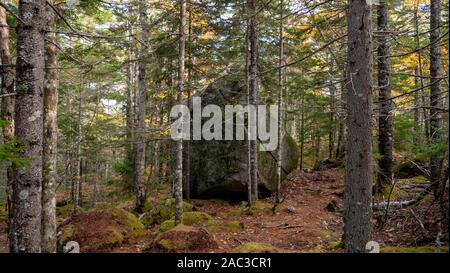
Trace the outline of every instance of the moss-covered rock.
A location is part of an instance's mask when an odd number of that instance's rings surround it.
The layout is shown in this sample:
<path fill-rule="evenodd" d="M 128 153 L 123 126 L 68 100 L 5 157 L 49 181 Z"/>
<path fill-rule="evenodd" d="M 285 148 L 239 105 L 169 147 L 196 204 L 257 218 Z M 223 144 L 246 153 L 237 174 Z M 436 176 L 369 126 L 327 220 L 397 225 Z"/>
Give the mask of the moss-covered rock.
<path fill-rule="evenodd" d="M 217 244 L 213 237 L 206 229 L 189 226 L 181 225 L 176 226 L 176 227 L 162 233 L 157 236 L 151 245 L 151 249 L 162 252 L 179 252 L 196 251 L 204 249 L 213 248 L 217 247 Z"/>
<path fill-rule="evenodd" d="M 207 230 L 211 232 L 236 232 L 241 231 L 245 229 L 245 224 L 239 221 L 216 221 L 207 225 Z"/>
<path fill-rule="evenodd" d="M 184 212 L 182 217 L 182 221 L 184 225 L 206 225 L 214 221 L 213 217 L 205 212 L 194 211 L 192 212 Z"/>
<path fill-rule="evenodd" d="M 69 241 L 75 241 L 79 243 L 81 252 L 99 252 L 106 251 L 111 248 L 133 239 L 144 236 L 147 232 L 142 224 L 135 215 L 119 208 L 96 210 L 81 213 L 74 216 L 58 228 L 58 245 L 62 246 Z"/>
<path fill-rule="evenodd" d="M 237 247 L 233 249 L 233 253 L 281 253 L 282 249 L 273 246 L 269 244 L 263 243 L 254 242 L 250 242 L 245 244 L 244 244 Z"/>
<path fill-rule="evenodd" d="M 394 168 L 394 173 L 395 177 L 402 179 L 408 178 L 412 178 L 414 177 L 423 175 L 423 172 L 420 166 L 425 166 L 425 163 L 418 160 L 403 160 L 395 165 Z"/>
<path fill-rule="evenodd" d="M 144 214 L 141 218 L 141 220 L 145 227 L 149 227 L 155 224 L 159 224 L 165 221 L 169 220 L 174 217 L 175 209 L 175 201 L 173 197 L 164 201 L 164 203 L 155 205 L 155 206 Z M 185 201 L 183 201 L 183 212 L 191 212 L 195 210 L 195 206 Z"/>

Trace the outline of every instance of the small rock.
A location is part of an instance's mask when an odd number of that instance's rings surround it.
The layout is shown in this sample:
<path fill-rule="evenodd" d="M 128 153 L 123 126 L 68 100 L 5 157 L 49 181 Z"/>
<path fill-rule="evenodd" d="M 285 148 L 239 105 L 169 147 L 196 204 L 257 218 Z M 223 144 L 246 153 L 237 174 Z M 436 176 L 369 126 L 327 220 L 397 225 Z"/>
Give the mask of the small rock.
<path fill-rule="evenodd" d="M 291 213 L 295 213 L 296 211 L 296 209 L 292 207 L 288 207 L 287 210 L 287 212 Z"/>

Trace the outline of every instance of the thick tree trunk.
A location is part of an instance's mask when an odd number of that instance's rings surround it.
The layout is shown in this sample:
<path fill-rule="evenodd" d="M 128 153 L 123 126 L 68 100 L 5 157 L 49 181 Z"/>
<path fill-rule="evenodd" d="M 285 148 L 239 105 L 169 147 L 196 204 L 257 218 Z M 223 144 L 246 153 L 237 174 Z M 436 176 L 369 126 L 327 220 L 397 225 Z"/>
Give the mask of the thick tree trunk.
<path fill-rule="evenodd" d="M 45 0 L 36 0 L 34 1 L 19 1 L 19 15 L 23 22 L 19 22 L 17 30 L 17 66 L 16 88 L 17 96 L 15 114 L 15 137 L 23 146 L 23 152 L 18 153 L 21 157 L 29 159 L 29 165 L 25 168 L 13 166 L 13 188 L 12 201 L 13 211 L 10 234 L 10 252 L 41 252 L 41 225 L 42 155 L 43 129 L 43 94 L 44 72 L 44 39 L 45 17 Z"/>
<path fill-rule="evenodd" d="M 135 204 L 135 211 L 140 212 L 145 204 L 146 195 L 145 190 L 144 179 L 146 160 L 146 155 L 145 151 L 146 147 L 145 136 L 146 126 L 145 122 L 147 98 L 146 87 L 146 63 L 145 59 L 146 53 L 145 47 L 142 47 L 140 51 L 138 65 L 139 74 L 138 79 L 138 93 L 136 99 L 136 110 L 137 122 L 135 136 L 136 134 L 134 169 Z M 146 25 L 147 25 L 146 8 L 145 1 L 141 0 L 139 2 L 139 20 L 143 35 L 144 44 L 147 45 L 147 38 L 148 33 Z"/>
<path fill-rule="evenodd" d="M 186 0 L 180 0 L 180 17 L 179 40 L 178 70 L 178 96 L 177 103 L 180 105 L 185 103 L 183 97 L 183 91 L 185 63 L 185 44 L 186 22 Z M 181 223 L 182 221 L 183 205 L 182 207 L 183 179 L 183 140 L 181 139 L 176 141 L 176 179 L 174 184 L 175 206 L 175 224 L 177 225 Z"/>
<path fill-rule="evenodd" d="M 431 4 L 430 9 L 431 13 L 430 22 L 430 75 L 431 86 L 430 91 L 430 145 L 437 145 L 442 142 L 443 127 L 442 110 L 442 103 L 440 83 L 441 66 L 442 64 L 440 44 L 440 12 L 441 8 L 440 0 L 431 0 Z M 434 186 L 434 194 L 437 199 L 440 195 L 440 181 L 443 156 L 439 154 L 432 154 L 430 158 L 430 181 Z"/>
<path fill-rule="evenodd" d="M 347 99 L 348 131 L 344 195 L 344 243 L 346 252 L 365 252 L 365 246 L 371 238 L 372 227 L 371 223 L 372 165 L 371 159 L 372 155 L 371 142 L 372 84 L 372 58 L 371 25 L 371 8 L 365 0 L 350 0 L 348 12 L 348 90 L 346 95 Z"/>
<path fill-rule="evenodd" d="M 4 65 L 1 77 L 1 90 L 0 94 L 13 94 L 14 92 L 15 67 L 12 67 L 13 64 L 9 46 L 9 30 L 7 22 L 7 17 L 6 10 L 0 6 L 0 25 L 5 27 L 0 27 L 0 50 L 1 64 Z M 1 102 L 0 119 L 8 122 L 8 124 L 3 127 L 3 139 L 4 143 L 8 143 L 14 139 L 14 113 L 15 95 L 2 97 Z M 6 162 L 0 168 L 6 168 L 6 204 L 9 217 L 7 218 L 11 220 L 12 212 L 11 200 L 12 188 L 13 170 L 11 164 Z M 0 0 L 1 4 L 6 4 L 6 0 Z M 8 220 L 8 227 L 10 223 Z"/>
<path fill-rule="evenodd" d="M 52 253 L 56 252 L 56 199 L 55 195 L 56 191 L 57 143 L 58 127 L 57 122 L 58 89 L 59 81 L 58 58 L 57 49 L 54 43 L 56 43 L 56 34 L 47 34 L 47 40 L 45 44 L 46 61 L 45 66 L 44 103 L 44 123 L 43 156 L 43 170 L 42 193 L 42 252 Z M 55 29 L 55 19 L 53 10 L 47 7 L 47 29 Z"/>
<path fill-rule="evenodd" d="M 247 0 L 247 7 L 248 11 L 247 15 L 249 18 L 248 30 L 249 40 L 249 75 L 249 104 L 256 106 L 258 103 L 258 86 L 257 63 L 258 53 L 257 32 L 256 7 L 257 5 L 255 0 Z M 250 176 L 252 194 L 252 198 L 256 200 L 258 199 L 258 186 L 257 163 L 257 157 L 258 149 L 257 140 L 250 140 L 249 145 L 249 154 Z M 257 121 L 257 114 L 256 119 Z M 257 132 L 257 125 L 256 130 Z"/>
<path fill-rule="evenodd" d="M 378 132 L 378 147 L 380 155 L 379 163 L 379 172 L 377 182 L 377 192 L 381 192 L 392 183 L 393 175 L 393 134 L 392 111 L 391 92 L 392 86 L 390 57 L 390 38 L 388 20 L 388 9 L 387 4 L 382 1 L 377 7 L 377 15 L 378 43 L 377 52 L 378 74 L 379 98 L 380 104 L 380 108 L 378 120 L 379 125 Z"/>

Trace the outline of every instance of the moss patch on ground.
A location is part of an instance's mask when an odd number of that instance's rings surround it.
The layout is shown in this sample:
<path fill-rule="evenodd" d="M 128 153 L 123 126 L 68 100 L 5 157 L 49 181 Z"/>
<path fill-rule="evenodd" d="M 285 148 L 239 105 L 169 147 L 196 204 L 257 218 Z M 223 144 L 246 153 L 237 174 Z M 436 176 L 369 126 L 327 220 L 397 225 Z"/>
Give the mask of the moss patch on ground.
<path fill-rule="evenodd" d="M 174 217 L 175 209 L 175 199 L 171 198 L 166 200 L 162 204 L 158 204 L 154 206 L 147 212 L 142 216 L 141 220 L 145 227 L 149 227 L 154 224 L 158 224 L 170 219 Z M 191 212 L 195 210 L 193 205 L 187 202 L 183 201 L 183 212 Z"/>
<path fill-rule="evenodd" d="M 188 226 L 199 226 L 204 227 L 208 225 L 214 224 L 214 218 L 210 215 L 206 213 L 197 211 L 193 211 L 191 212 L 184 212 L 182 218 L 182 224 Z M 163 222 L 158 229 L 158 233 L 164 232 L 171 229 L 175 227 L 175 223 L 174 219 L 170 219 Z"/>
<path fill-rule="evenodd" d="M 245 229 L 245 224 L 239 221 L 216 221 L 212 223 L 211 223 L 206 227 L 208 231 L 213 232 L 234 232 L 241 231 Z"/>
<path fill-rule="evenodd" d="M 282 249 L 276 247 L 269 244 L 264 243 L 250 242 L 245 244 L 244 244 L 237 247 L 233 249 L 233 253 L 281 253 Z"/>
<path fill-rule="evenodd" d="M 383 247 L 380 249 L 380 253 L 435 253 L 435 246 L 431 245 L 427 245 L 429 246 L 411 247 L 395 247 L 389 246 Z M 448 246 L 444 246 L 440 248 L 440 252 L 443 253 L 449 253 L 449 248 Z"/>

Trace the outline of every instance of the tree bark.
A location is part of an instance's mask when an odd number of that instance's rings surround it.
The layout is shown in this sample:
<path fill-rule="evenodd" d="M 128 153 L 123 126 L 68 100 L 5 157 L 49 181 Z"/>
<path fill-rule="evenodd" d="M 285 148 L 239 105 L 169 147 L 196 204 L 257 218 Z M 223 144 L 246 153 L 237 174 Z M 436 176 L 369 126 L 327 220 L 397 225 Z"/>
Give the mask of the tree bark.
<path fill-rule="evenodd" d="M 82 134 L 82 113 L 81 115 L 82 107 L 83 94 L 84 82 L 84 76 L 82 71 L 81 73 L 79 83 L 79 88 L 77 112 L 77 118 L 76 137 L 75 150 L 76 148 L 75 155 L 74 170 L 72 180 L 72 195 L 73 213 L 75 213 L 77 208 L 80 204 L 80 196 L 81 188 L 80 190 L 81 178 L 81 156 Z"/>
<path fill-rule="evenodd" d="M 284 29 L 283 20 L 283 0 L 280 0 L 280 11 L 279 34 L 279 59 L 278 66 L 279 64 L 278 73 L 278 115 L 277 119 L 278 127 L 278 140 L 277 145 L 278 149 L 277 154 L 277 184 L 275 200 L 275 204 L 280 204 L 281 200 L 281 179 L 282 157 L 281 141 L 282 135 L 282 129 L 281 118 L 283 107 L 283 70 L 284 48 L 283 33 Z"/>
<path fill-rule="evenodd" d="M 393 174 L 393 134 L 392 111 L 391 92 L 392 86 L 390 57 L 390 40 L 388 18 L 388 8 L 386 2 L 382 0 L 377 7 L 377 16 L 378 42 L 377 53 L 378 73 L 379 101 L 381 102 L 378 120 L 379 125 L 378 132 L 378 147 L 380 155 L 379 164 L 379 171 L 376 190 L 381 193 L 384 189 L 392 184 Z"/>
<path fill-rule="evenodd" d="M 248 30 L 249 40 L 249 85 L 249 104 L 254 105 L 256 110 L 256 106 L 258 103 L 258 95 L 257 56 L 258 52 L 257 33 L 256 7 L 257 5 L 255 0 L 247 0 L 247 7 L 248 11 L 247 15 L 249 18 Z M 258 199 L 258 184 L 257 165 L 257 161 L 258 145 L 256 140 L 249 140 L 249 154 L 250 176 L 252 194 L 252 198 L 256 200 Z M 256 115 L 256 121 L 257 119 L 257 113 Z"/>
<path fill-rule="evenodd" d="M 371 222 L 371 204 L 372 164 L 371 159 L 372 155 L 371 142 L 372 84 L 372 65 L 371 8 L 365 0 L 349 0 L 348 17 L 348 68 L 347 101 L 348 131 L 344 194 L 344 243 L 346 252 L 366 252 L 365 248 L 366 244 L 371 238 L 372 227 Z"/>
<path fill-rule="evenodd" d="M 15 136 L 24 148 L 18 155 L 29 160 L 29 164 L 24 168 L 13 166 L 13 188 L 12 201 L 13 211 L 10 235 L 10 252 L 41 252 L 41 225 L 42 155 L 43 133 L 43 94 L 44 72 L 44 48 L 45 6 L 45 0 L 36 0 L 34 1 L 19 1 L 19 16 L 23 22 L 18 22 L 17 35 L 17 70 L 16 87 L 17 97 L 15 113 Z"/>
<path fill-rule="evenodd" d="M 430 79 L 431 83 L 430 92 L 430 145 L 439 145 L 442 141 L 443 128 L 442 111 L 442 104 L 440 82 L 439 78 L 440 78 L 442 62 L 440 44 L 440 12 L 441 8 L 440 0 L 431 0 L 430 5 L 431 3 L 430 9 L 431 13 L 430 22 Z M 436 198 L 439 197 L 442 162 L 442 155 L 438 154 L 432 154 L 430 157 L 430 181 L 434 186 L 434 193 Z"/>
<path fill-rule="evenodd" d="M 183 97 L 184 69 L 185 71 L 185 54 L 186 12 L 186 0 L 180 0 L 180 17 L 179 40 L 178 70 L 178 94 L 177 103 L 180 105 L 185 103 Z M 183 179 L 183 140 L 181 139 L 176 141 L 176 178 L 174 186 L 175 204 L 175 224 L 177 225 L 181 223 L 182 221 L 183 205 L 182 207 Z"/>
<path fill-rule="evenodd" d="M 135 166 L 134 173 L 135 201 L 135 211 L 141 212 L 145 204 L 146 195 L 144 181 L 146 155 L 145 151 L 146 149 L 145 136 L 146 126 L 145 122 L 147 98 L 146 87 L 146 60 L 145 62 L 146 50 L 143 46 L 140 51 L 138 65 L 139 74 L 138 79 L 138 92 L 136 100 L 136 114 L 137 118 L 136 131 L 135 158 L 134 162 Z M 141 0 L 139 2 L 139 21 L 142 31 L 144 44 L 147 45 L 148 39 L 146 38 L 148 34 L 147 27 L 147 21 L 145 1 Z"/>
<path fill-rule="evenodd" d="M 42 252 L 52 253 L 56 252 L 56 195 L 57 139 L 58 134 L 57 117 L 58 94 L 59 76 L 57 47 L 53 44 L 56 43 L 56 34 L 49 32 L 45 46 L 46 61 L 45 66 L 44 101 L 44 128 L 43 151 L 43 170 L 42 193 Z M 55 29 L 56 22 L 53 11 L 47 5 L 47 29 Z"/>
<path fill-rule="evenodd" d="M 1 62 L 4 66 L 1 76 L 1 90 L 0 94 L 11 94 L 15 92 L 14 88 L 15 68 L 11 66 L 13 63 L 9 46 L 10 39 L 9 38 L 9 28 L 7 22 L 7 17 L 6 10 L 0 6 L 0 25 L 5 26 L 0 28 L 0 52 Z M 3 129 L 3 139 L 4 143 L 11 142 L 14 138 L 14 114 L 15 96 L 6 96 L 1 99 L 0 119 L 9 122 Z M 2 167 L 6 168 L 6 203 L 9 219 L 11 219 L 12 213 L 12 207 L 11 198 L 12 190 L 13 170 L 11 164 L 6 161 Z M 0 0 L 0 3 L 6 4 L 6 0 Z M 10 226 L 10 220 L 8 220 L 8 226 Z"/>

